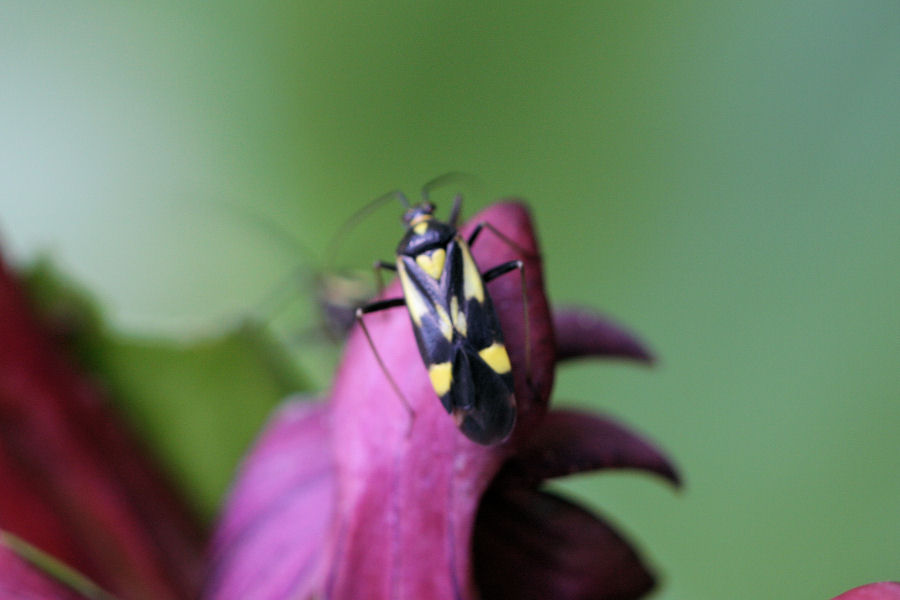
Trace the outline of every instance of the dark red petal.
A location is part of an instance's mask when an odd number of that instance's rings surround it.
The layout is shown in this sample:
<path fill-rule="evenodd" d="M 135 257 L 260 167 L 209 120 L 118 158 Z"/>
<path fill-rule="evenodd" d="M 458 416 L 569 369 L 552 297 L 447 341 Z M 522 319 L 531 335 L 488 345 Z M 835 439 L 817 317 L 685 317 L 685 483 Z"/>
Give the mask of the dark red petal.
<path fill-rule="evenodd" d="M 335 476 L 331 444 L 330 415 L 327 405 L 296 401 L 288 403 L 280 409 L 248 458 L 232 491 L 212 546 L 211 572 L 204 597 L 226 600 L 251 597 L 264 600 L 310 597 L 317 593 L 321 580 L 326 537 L 335 501 Z"/>
<path fill-rule="evenodd" d="M 556 410 L 550 412 L 517 455 L 510 459 L 504 469 L 504 474 L 534 485 L 545 479 L 579 472 L 602 469 L 636 469 L 656 474 L 676 485 L 680 483 L 679 475 L 665 454 L 649 442 L 613 420 L 578 411 Z"/>
<path fill-rule="evenodd" d="M 556 496 L 534 490 L 517 489 L 490 492 L 484 497 L 475 528 L 473 553 L 476 584 L 484 598 L 514 598 L 518 600 L 613 600 L 639 598 L 653 587 L 654 579 L 632 547 L 609 526 L 575 505 Z"/>
<path fill-rule="evenodd" d="M 845 592 L 832 600 L 900 600 L 900 583 L 896 582 L 879 582 L 858 587 Z"/>
<path fill-rule="evenodd" d="M 0 490 L 0 526 L 49 552 L 122 597 L 157 599 L 194 597 L 201 573 L 202 537 L 196 521 L 137 442 L 109 408 L 106 396 L 66 358 L 32 313 L 17 281 L 0 261 Z"/>
<path fill-rule="evenodd" d="M 556 334 L 556 352 L 557 360 L 563 360 L 593 356 L 629 359 L 649 363 L 655 359 L 645 345 L 631 332 L 606 317 L 586 308 L 567 307 L 562 309 L 553 309 L 553 321 Z"/>

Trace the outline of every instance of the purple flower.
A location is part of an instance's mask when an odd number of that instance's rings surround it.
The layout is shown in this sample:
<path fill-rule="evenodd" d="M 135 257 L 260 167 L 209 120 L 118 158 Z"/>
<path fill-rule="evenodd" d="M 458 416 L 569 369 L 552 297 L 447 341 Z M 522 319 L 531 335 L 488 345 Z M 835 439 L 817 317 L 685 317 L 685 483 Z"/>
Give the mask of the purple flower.
<path fill-rule="evenodd" d="M 607 468 L 641 469 L 678 484 L 677 472 L 660 450 L 611 420 L 578 411 L 547 411 L 557 360 L 598 354 L 649 361 L 649 354 L 630 334 L 608 321 L 583 310 L 551 313 L 544 293 L 538 249 L 529 214 L 520 203 L 498 203 L 474 218 L 464 232 L 477 222 L 489 221 L 524 251 L 524 256 L 493 234 L 484 232 L 472 252 L 483 269 L 513 259 L 525 260 L 531 344 L 530 369 L 527 373 L 522 291 L 515 274 L 502 277 L 489 284 L 514 369 L 518 425 L 507 442 L 490 448 L 473 443 L 461 434 L 436 398 L 416 347 L 408 316 L 400 309 L 369 315 L 366 322 L 382 356 L 416 414 L 412 421 L 358 329 L 352 333 L 328 403 L 290 402 L 276 415 L 242 468 L 213 543 L 212 569 L 207 585 L 208 598 L 414 598 L 422 600 L 485 598 L 637 598 L 653 587 L 653 577 L 633 548 L 606 523 L 571 502 L 539 488 L 543 480 L 576 472 Z M 386 292 L 390 298 L 399 294 L 396 284 Z"/>
<path fill-rule="evenodd" d="M 608 419 L 574 411 L 546 411 L 556 361 L 587 356 L 610 356 L 649 361 L 650 355 L 632 335 L 609 321 L 584 310 L 549 311 L 541 286 L 539 260 L 527 258 L 532 346 L 531 371 L 525 374 L 521 295 L 515 278 L 490 283 L 515 371 L 519 421 L 510 441 L 492 448 L 474 444 L 459 432 L 432 392 L 402 310 L 371 316 L 369 326 L 417 415 L 411 423 L 358 331 L 352 336 L 330 403 L 291 401 L 282 406 L 246 461 L 215 539 L 205 595 L 212 598 L 417 598 L 636 598 L 653 586 L 653 577 L 629 544 L 607 524 L 568 501 L 539 489 L 544 480 L 574 472 L 613 468 L 641 469 L 677 484 L 678 476 L 664 455 L 634 433 Z M 15 278 L 0 264 L 0 597 L 70 600 L 110 596 L 69 567 L 74 567 L 121 598 L 196 598 L 195 577 L 200 567 L 201 534 L 183 504 L 108 407 L 103 392 L 67 360 L 52 335 L 32 314 Z M 519 204 L 502 204 L 482 214 L 531 254 L 538 254 L 527 213 Z M 854 588 L 834 600 L 900 600 L 900 583 L 881 582 Z M 508 245 L 484 236 L 474 253 L 485 267 L 514 257 Z"/>

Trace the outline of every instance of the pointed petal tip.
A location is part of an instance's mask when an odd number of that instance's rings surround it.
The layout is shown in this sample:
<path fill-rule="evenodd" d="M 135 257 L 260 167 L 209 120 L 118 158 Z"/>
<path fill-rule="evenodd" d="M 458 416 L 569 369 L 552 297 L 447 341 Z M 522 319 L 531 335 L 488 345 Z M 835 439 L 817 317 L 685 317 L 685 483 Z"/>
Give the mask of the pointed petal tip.
<path fill-rule="evenodd" d="M 554 310 L 553 317 L 557 348 L 557 361 L 590 357 L 606 357 L 630 360 L 647 365 L 653 365 L 658 359 L 640 339 L 627 329 L 608 318 L 590 309 L 579 307 L 566 307 Z"/>
<path fill-rule="evenodd" d="M 576 410 L 555 410 L 550 412 L 516 457 L 510 460 L 505 468 L 509 476 L 534 482 L 579 472 L 606 469 L 638 470 L 659 476 L 676 488 L 680 488 L 683 480 L 678 470 L 665 453 L 653 444 L 624 426 L 611 419 Z"/>

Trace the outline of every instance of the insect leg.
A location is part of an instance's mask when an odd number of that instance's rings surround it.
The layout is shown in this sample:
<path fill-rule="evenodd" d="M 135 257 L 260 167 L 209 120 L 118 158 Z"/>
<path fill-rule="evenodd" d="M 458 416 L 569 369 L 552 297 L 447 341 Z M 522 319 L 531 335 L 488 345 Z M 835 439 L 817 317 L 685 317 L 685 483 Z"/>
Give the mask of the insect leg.
<path fill-rule="evenodd" d="M 521 271 L 524 267 L 523 261 L 518 260 L 513 260 L 494 267 L 486 272 L 482 273 L 482 277 L 485 282 L 491 281 L 515 269 L 519 269 Z"/>
<path fill-rule="evenodd" d="M 410 417 L 410 428 L 415 415 L 410 403 L 400 389 L 396 381 L 390 373 L 377 349 L 371 336 L 364 322 L 363 315 L 406 305 L 403 298 L 393 298 L 374 302 L 359 308 L 356 311 L 356 319 L 363 331 L 369 345 L 376 358 L 379 365 Z"/>
<path fill-rule="evenodd" d="M 405 305 L 405 300 L 402 298 L 392 298 L 373 302 L 360 307 L 357 310 L 357 315 L 358 319 L 362 315 L 380 311 Z"/>
<path fill-rule="evenodd" d="M 474 228 L 467 241 L 469 246 L 472 247 L 475 241 L 485 227 L 492 232 L 505 243 L 521 255 L 530 257 L 536 254 L 521 247 L 491 224 L 487 222 L 479 222 Z"/>
<path fill-rule="evenodd" d="M 373 263 L 373 269 L 375 274 L 377 285 L 377 295 L 380 296 L 384 290 L 384 283 L 382 275 L 382 270 L 388 270 L 396 272 L 397 268 L 395 264 L 380 260 Z"/>
<path fill-rule="evenodd" d="M 531 359 L 530 328 L 527 291 L 523 260 L 513 260 L 499 265 L 483 273 L 482 277 L 485 283 L 489 282 L 513 270 L 518 270 L 520 276 L 523 312 L 524 333 L 526 353 L 526 378 L 530 378 L 531 370 Z"/>

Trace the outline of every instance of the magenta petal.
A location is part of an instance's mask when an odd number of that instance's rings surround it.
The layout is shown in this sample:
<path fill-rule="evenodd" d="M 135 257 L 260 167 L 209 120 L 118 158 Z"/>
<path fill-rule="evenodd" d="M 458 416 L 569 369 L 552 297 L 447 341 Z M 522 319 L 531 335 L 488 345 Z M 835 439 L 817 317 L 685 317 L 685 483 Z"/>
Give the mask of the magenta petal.
<path fill-rule="evenodd" d="M 557 410 L 550 412 L 517 455 L 505 465 L 505 474 L 535 484 L 545 479 L 578 472 L 601 469 L 637 469 L 656 474 L 676 485 L 680 483 L 679 475 L 665 454 L 649 442 L 628 429 L 612 420 L 577 411 Z"/>
<path fill-rule="evenodd" d="M 0 532 L 0 598 L 6 599 L 41 600 L 84 600 L 89 597 L 82 594 L 58 580 L 25 559 L 12 547 L 8 544 L 4 534 Z M 91 592 L 102 594 L 95 588 L 91 587 Z"/>
<path fill-rule="evenodd" d="M 879 582 L 858 587 L 845 592 L 832 600 L 900 600 L 900 583 L 896 582 Z"/>
<path fill-rule="evenodd" d="M 589 309 L 571 307 L 553 310 L 553 320 L 556 338 L 556 352 L 557 360 L 563 360 L 583 357 L 598 356 L 628 359 L 651 363 L 654 359 L 650 352 L 636 336 L 623 327 Z"/>
<path fill-rule="evenodd" d="M 607 525 L 582 509 L 558 497 L 534 490 L 517 489 L 490 492 L 485 496 L 476 523 L 473 547 L 476 583 L 483 598 L 514 598 L 518 600 L 544 599 L 567 600 L 623 600 L 640 597 L 654 586 L 654 579 L 630 545 Z"/>
<path fill-rule="evenodd" d="M 224 599 L 253 597 L 259 599 L 305 598 L 317 592 L 320 581 L 326 535 L 330 525 L 334 501 L 335 478 L 331 445 L 330 413 L 326 405 L 296 401 L 285 404 L 278 412 L 245 463 L 230 497 L 212 546 L 212 568 L 204 598 Z"/>

